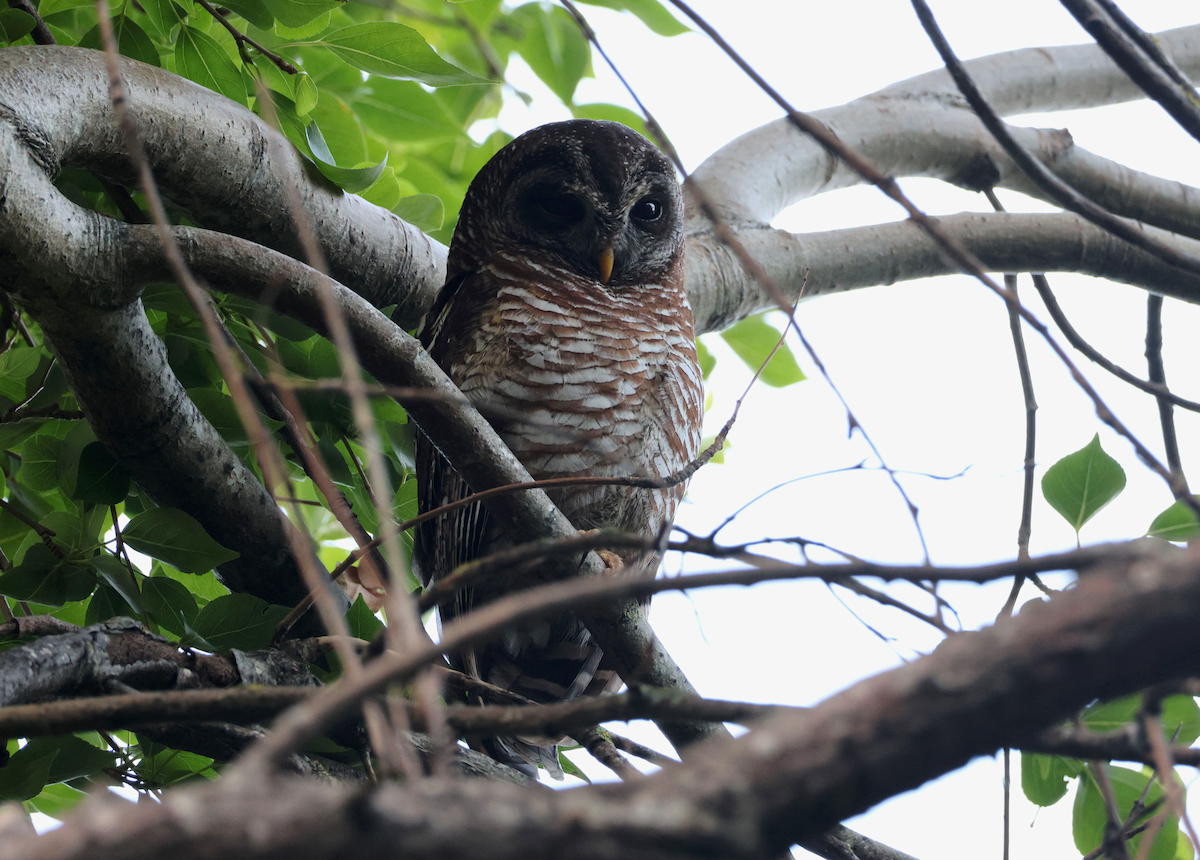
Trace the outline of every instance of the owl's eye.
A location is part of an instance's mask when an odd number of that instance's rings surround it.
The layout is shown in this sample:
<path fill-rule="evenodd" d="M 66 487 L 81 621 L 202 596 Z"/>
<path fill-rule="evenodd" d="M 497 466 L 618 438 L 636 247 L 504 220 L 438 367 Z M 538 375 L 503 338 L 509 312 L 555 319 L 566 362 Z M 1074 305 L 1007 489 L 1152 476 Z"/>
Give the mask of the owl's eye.
<path fill-rule="evenodd" d="M 663 208 L 661 202 L 656 199 L 647 197 L 637 202 L 631 210 L 632 217 L 640 221 L 649 222 L 657 221 L 662 216 Z"/>
<path fill-rule="evenodd" d="M 561 193 L 546 193 L 533 198 L 533 211 L 542 219 L 556 225 L 567 226 L 577 223 L 584 217 L 585 211 L 583 203 L 573 195 Z"/>

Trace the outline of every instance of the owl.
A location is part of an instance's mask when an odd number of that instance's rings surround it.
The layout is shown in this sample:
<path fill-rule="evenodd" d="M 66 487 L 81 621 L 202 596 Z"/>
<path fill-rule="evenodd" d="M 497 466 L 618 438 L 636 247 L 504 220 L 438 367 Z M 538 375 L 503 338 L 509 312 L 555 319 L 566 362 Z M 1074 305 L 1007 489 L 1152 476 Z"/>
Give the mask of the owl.
<path fill-rule="evenodd" d="M 684 287 L 682 197 L 671 163 L 648 140 L 617 122 L 573 120 L 541 126 L 513 140 L 489 161 L 469 186 L 449 252 L 447 280 L 422 326 L 421 339 L 431 356 L 489 421 L 534 478 L 668 476 L 684 467 L 699 451 L 703 396 L 691 314 Z M 508 631 L 502 640 L 456 657 L 456 669 L 541 702 L 556 702 L 616 689 L 621 682 L 576 616 L 566 613 L 531 626 Z M 605 528 L 654 538 L 671 524 L 686 487 L 681 484 L 660 491 L 607 485 L 557 488 L 549 496 L 580 531 Z M 480 504 L 430 519 L 415 535 L 414 568 L 426 586 L 468 561 L 512 545 Z M 419 435 L 416 456 L 419 506 L 423 513 L 461 498 L 472 491 L 428 440 Z M 538 763 L 562 778 L 553 739 L 499 738 L 484 745 L 492 756 L 533 773 Z M 441 611 L 444 622 L 503 595 L 503 585 L 484 582 L 462 591 Z M 621 558 L 633 575 L 655 575 L 660 558 L 628 549 Z"/>

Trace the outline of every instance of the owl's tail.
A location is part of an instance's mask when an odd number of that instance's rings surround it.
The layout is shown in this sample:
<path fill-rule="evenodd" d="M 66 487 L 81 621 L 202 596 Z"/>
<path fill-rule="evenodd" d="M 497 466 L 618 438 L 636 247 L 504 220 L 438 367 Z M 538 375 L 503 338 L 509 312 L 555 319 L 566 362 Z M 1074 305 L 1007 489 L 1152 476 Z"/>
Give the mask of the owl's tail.
<path fill-rule="evenodd" d="M 620 687 L 621 680 L 614 671 L 603 666 L 604 651 L 592 641 L 579 645 L 562 644 L 545 650 L 538 654 L 524 653 L 521 667 L 509 664 L 493 674 L 493 682 L 504 679 L 508 689 L 545 701 L 569 701 L 584 695 L 600 695 Z M 526 737 L 496 737 L 484 742 L 489 755 L 535 778 L 539 764 L 557 781 L 564 778 L 558 755 L 558 744 L 573 743 L 572 738 Z M 574 675 L 563 675 L 563 667 L 573 663 Z M 550 678 L 558 678 L 560 683 L 554 683 Z"/>
<path fill-rule="evenodd" d="M 484 741 L 485 749 L 491 757 L 524 773 L 536 780 L 538 776 L 538 766 L 542 766 L 553 779 L 561 781 L 565 778 L 558 756 L 558 743 L 542 746 L 514 737 L 495 737 Z"/>

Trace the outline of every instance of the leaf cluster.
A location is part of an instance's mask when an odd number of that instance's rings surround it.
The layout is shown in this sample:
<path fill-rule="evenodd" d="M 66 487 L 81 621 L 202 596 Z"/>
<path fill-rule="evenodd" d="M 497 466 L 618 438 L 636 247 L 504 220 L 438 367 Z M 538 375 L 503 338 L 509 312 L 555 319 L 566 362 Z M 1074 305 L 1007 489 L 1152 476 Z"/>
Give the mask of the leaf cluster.
<path fill-rule="evenodd" d="M 576 88 L 592 72 L 590 48 L 568 12 L 543 1 L 510 6 L 497 0 L 407 0 L 401 3 L 342 2 L 338 0 L 115 0 L 109 7 L 120 54 L 185 77 L 250 109 L 278 127 L 323 177 L 448 242 L 467 186 L 475 174 L 510 137 L 497 128 L 509 63 L 519 56 L 574 116 L 611 119 L 645 129 L 639 117 L 618 105 L 577 103 Z M 35 322 L 6 303 L 0 358 L 0 589 L 5 617 L 45 613 L 82 625 L 128 615 L 183 647 L 219 652 L 264 648 L 291 607 L 274 605 L 250 594 L 230 593 L 212 570 L 238 555 L 215 542 L 187 512 L 157 506 L 96 438 Z M 377 531 L 377 514 L 365 477 L 365 454 L 344 393 L 312 384 L 342 376 L 336 348 L 305 326 L 242 299 L 217 296 L 218 313 L 237 345 L 263 375 L 293 380 L 309 437 L 367 533 Z M 86 782 L 116 778 L 146 791 L 212 772 L 213 760 L 129 734 L 103 737 L 93 734 L 8 744 L 7 766 L 0 768 L 0 798 L 26 801 L 29 808 L 58 816 L 81 796 Z M 261 481 L 261 471 L 200 323 L 177 286 L 150 287 L 141 298 L 152 329 L 163 341 L 173 371 L 199 410 Z M 298 503 L 290 509 L 328 570 L 344 560 L 352 542 L 288 445 L 283 422 L 259 415 L 286 455 L 289 487 L 275 489 Z M 401 406 L 385 396 L 371 401 L 391 480 L 393 515 L 402 521 L 416 514 L 412 429 Z M 55 180 L 60 190 L 77 204 L 123 220 L 148 220 L 137 189 L 121 189 L 83 169 L 67 168 Z M 103 48 L 93 0 L 40 0 L 35 9 L 59 45 Z M 687 31 L 657 0 L 594 0 L 593 5 L 627 11 L 661 36 Z M 18 9 L 0 11 L 0 40 L 9 45 L 31 44 L 34 18 Z M 360 597 L 346 616 L 352 634 L 369 640 L 382 625 Z M 188 223 L 186 212 L 170 212 L 177 223 Z"/>

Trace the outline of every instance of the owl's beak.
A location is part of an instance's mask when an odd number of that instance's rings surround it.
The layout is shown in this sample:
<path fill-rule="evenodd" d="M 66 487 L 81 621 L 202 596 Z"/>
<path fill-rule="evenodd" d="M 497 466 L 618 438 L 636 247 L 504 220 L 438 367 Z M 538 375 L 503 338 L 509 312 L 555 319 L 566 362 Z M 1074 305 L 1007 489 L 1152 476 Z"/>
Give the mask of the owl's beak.
<path fill-rule="evenodd" d="M 607 284 L 611 276 L 614 265 L 614 250 L 611 242 L 608 242 L 601 251 L 598 260 L 601 283 Z"/>

